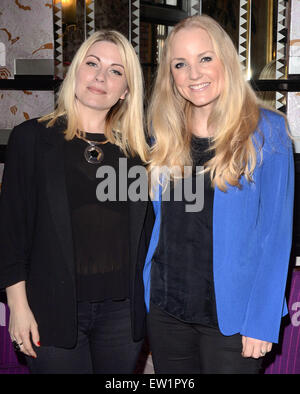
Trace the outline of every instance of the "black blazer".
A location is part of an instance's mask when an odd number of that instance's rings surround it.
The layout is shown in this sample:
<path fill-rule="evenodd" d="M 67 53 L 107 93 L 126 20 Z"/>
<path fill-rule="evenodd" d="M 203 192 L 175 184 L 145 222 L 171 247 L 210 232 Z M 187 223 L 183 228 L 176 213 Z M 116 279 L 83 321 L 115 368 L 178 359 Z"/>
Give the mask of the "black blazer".
<path fill-rule="evenodd" d="M 76 344 L 77 334 L 77 308 L 72 233 L 65 179 L 63 150 L 65 122 L 62 120 L 53 127 L 49 128 L 33 119 L 25 122 L 13 129 L 8 144 L 0 201 L 0 288 L 4 288 L 23 280 L 26 280 L 26 289 L 29 303 L 37 322 L 42 344 L 70 348 Z M 145 318 L 144 291 L 142 275 L 143 267 L 154 220 L 152 205 L 149 201 L 130 202 L 129 227 L 130 244 L 129 248 L 131 269 L 130 276 L 130 289 L 132 328 L 133 340 L 139 340 L 145 335 Z M 141 164 L 140 159 L 135 158 L 136 164 Z"/>

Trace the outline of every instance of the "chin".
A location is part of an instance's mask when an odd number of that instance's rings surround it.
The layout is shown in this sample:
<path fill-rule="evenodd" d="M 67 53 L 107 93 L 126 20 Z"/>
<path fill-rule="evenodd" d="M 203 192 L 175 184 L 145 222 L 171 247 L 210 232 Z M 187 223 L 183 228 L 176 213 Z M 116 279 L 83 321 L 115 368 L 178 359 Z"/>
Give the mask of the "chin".
<path fill-rule="evenodd" d="M 196 107 L 205 107 L 213 104 L 216 100 L 215 98 L 211 98 L 213 99 L 201 100 L 197 100 L 189 101 Z"/>

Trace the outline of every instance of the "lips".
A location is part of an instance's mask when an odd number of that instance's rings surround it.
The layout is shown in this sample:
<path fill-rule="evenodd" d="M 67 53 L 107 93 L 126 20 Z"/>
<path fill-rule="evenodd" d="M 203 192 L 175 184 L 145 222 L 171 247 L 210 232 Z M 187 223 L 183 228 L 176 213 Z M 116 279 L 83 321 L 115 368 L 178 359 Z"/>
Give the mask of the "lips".
<path fill-rule="evenodd" d="M 102 95 L 102 94 L 106 94 L 107 92 L 102 89 L 94 87 L 88 87 L 87 89 L 92 93 Z"/>
<path fill-rule="evenodd" d="M 210 85 L 210 82 L 207 82 L 203 83 L 192 85 L 189 86 L 191 90 L 198 91 L 200 91 L 204 89 Z"/>

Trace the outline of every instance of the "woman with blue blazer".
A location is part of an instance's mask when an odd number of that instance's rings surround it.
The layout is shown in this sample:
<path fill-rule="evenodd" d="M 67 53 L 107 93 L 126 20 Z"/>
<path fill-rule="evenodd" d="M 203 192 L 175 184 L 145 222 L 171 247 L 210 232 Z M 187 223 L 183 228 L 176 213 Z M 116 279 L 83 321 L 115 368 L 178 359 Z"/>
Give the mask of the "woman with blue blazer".
<path fill-rule="evenodd" d="M 151 178 L 153 203 L 156 219 L 144 268 L 145 299 L 148 311 L 148 332 L 155 371 L 161 373 L 259 373 L 263 356 L 272 349 L 272 343 L 278 342 L 281 319 L 287 312 L 285 290 L 292 236 L 294 180 L 293 152 L 284 116 L 263 106 L 244 79 L 234 45 L 224 30 L 210 17 L 202 15 L 187 18 L 174 27 L 165 44 L 149 109 L 149 124 L 153 133 L 152 157 L 148 168 Z"/>

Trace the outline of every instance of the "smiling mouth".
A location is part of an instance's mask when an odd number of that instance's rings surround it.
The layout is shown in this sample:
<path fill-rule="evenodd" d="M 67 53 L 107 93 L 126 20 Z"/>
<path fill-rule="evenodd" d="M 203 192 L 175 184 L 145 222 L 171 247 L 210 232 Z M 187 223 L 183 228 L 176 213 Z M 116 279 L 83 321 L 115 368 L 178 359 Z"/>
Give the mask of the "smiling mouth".
<path fill-rule="evenodd" d="M 203 89 L 209 86 L 210 84 L 210 82 L 206 82 L 208 83 L 203 83 L 195 85 L 190 85 L 190 89 L 193 90 L 198 91 Z"/>
<path fill-rule="evenodd" d="M 88 87 L 87 89 L 91 92 L 95 94 L 106 94 L 106 90 L 105 92 L 104 90 L 93 87 Z"/>

